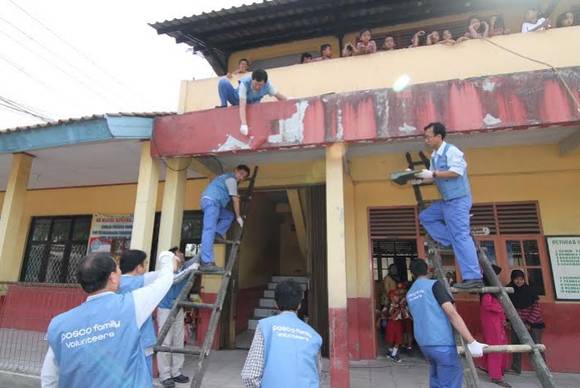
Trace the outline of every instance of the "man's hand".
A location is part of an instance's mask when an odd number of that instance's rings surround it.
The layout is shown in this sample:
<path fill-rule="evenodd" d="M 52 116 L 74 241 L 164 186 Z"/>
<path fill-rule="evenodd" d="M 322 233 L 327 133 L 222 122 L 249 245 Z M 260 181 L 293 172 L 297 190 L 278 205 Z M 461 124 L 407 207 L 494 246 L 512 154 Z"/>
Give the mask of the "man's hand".
<path fill-rule="evenodd" d="M 416 178 L 421 179 L 433 179 L 433 172 L 429 170 L 425 169 L 422 170 L 422 171 L 416 174 L 415 175 Z"/>
<path fill-rule="evenodd" d="M 249 132 L 249 129 L 247 124 L 242 124 L 240 127 L 240 133 L 245 136 L 247 136 Z"/>
<path fill-rule="evenodd" d="M 240 227 L 243 227 L 244 223 L 244 221 L 242 217 L 240 216 L 239 218 L 238 216 L 236 220 Z"/>
<path fill-rule="evenodd" d="M 483 349 L 488 346 L 487 344 L 483 344 L 478 342 L 479 341 L 474 340 L 474 341 L 468 344 L 467 346 L 470 352 L 474 358 L 482 357 L 483 355 Z"/>

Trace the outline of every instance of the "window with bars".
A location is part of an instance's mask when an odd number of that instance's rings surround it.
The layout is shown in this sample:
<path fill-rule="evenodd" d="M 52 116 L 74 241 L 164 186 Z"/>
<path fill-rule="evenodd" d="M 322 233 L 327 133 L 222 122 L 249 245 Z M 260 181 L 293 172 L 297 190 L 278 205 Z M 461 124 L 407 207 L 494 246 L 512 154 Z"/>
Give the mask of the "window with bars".
<path fill-rule="evenodd" d="M 22 272 L 19 280 L 27 282 L 54 283 L 76 283 L 76 271 L 81 260 L 86 254 L 91 224 L 92 216 L 83 216 L 34 217 L 31 223 Z"/>

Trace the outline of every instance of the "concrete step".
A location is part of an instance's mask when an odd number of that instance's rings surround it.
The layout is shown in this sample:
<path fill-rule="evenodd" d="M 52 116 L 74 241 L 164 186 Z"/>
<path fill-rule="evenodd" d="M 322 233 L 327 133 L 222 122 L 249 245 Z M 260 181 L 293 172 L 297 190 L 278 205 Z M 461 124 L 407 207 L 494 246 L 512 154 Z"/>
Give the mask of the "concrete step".
<path fill-rule="evenodd" d="M 306 283 L 310 282 L 308 277 L 300 276 L 273 276 L 271 281 L 277 283 L 291 279 L 299 283 Z"/>
<path fill-rule="evenodd" d="M 269 282 L 271 283 L 268 283 L 268 290 L 275 290 L 276 287 L 278 283 L 273 282 Z M 303 290 L 307 290 L 307 284 L 305 283 L 299 283 Z"/>
<path fill-rule="evenodd" d="M 275 296 L 275 291 L 273 290 L 265 290 L 264 293 L 264 298 L 269 298 L 273 299 Z"/>
<path fill-rule="evenodd" d="M 276 315 L 280 312 L 276 309 L 266 308 L 256 308 L 254 311 L 254 317 L 257 318 L 264 318 Z"/>
<path fill-rule="evenodd" d="M 248 330 L 256 330 L 258 323 L 259 320 L 257 319 L 250 319 L 248 322 Z"/>
<path fill-rule="evenodd" d="M 270 308 L 276 308 L 275 300 L 271 298 L 261 298 L 259 302 L 259 307 Z"/>

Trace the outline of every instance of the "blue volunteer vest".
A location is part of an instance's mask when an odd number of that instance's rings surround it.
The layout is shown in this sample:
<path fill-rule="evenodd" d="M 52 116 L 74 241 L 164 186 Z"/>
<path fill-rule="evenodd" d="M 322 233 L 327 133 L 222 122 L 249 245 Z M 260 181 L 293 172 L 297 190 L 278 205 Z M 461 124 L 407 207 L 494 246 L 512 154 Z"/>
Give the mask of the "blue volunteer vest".
<path fill-rule="evenodd" d="M 322 344 L 322 339 L 318 333 L 307 324 L 300 320 L 294 313 L 286 312 L 275 316 L 260 320 L 259 326 L 264 338 L 264 368 L 261 388 L 318 388 L 320 384 L 317 365 L 317 357 Z"/>
<path fill-rule="evenodd" d="M 235 178 L 235 175 L 232 173 L 227 173 L 217 177 L 213 179 L 207 187 L 202 194 L 202 200 L 204 197 L 208 197 L 219 203 L 222 207 L 226 208 L 230 200 L 230 196 L 227 187 L 225 183 L 226 179 L 231 178 Z"/>
<path fill-rule="evenodd" d="M 464 175 L 456 178 L 444 179 L 446 178 L 436 178 L 435 182 L 443 199 L 445 200 L 449 200 L 465 196 L 470 194 L 470 190 L 469 181 L 467 175 L 467 171 L 465 171 Z M 455 147 L 446 142 L 442 155 L 437 155 L 435 162 L 435 170 L 440 171 L 448 171 L 449 167 L 447 161 L 447 153 L 450 147 Z"/>
<path fill-rule="evenodd" d="M 160 308 L 167 309 L 171 309 L 175 301 L 186 284 L 189 277 L 187 277 L 177 283 L 172 285 L 170 289 L 165 296 L 161 301 L 158 306 Z"/>
<path fill-rule="evenodd" d="M 80 387 L 87 388 L 119 388 L 152 387 L 152 381 L 140 340 L 141 336 L 136 320 L 134 300 L 131 293 L 123 294 L 111 293 L 89 300 L 77 307 L 53 318 L 49 326 L 47 335 L 49 344 L 54 353 L 59 369 L 59 387 L 64 388 Z"/>
<path fill-rule="evenodd" d="M 451 325 L 445 313 L 437 301 L 432 290 L 435 280 L 420 278 L 415 281 L 406 296 L 407 302 L 413 319 L 414 333 L 417 343 L 421 346 L 455 346 Z"/>
<path fill-rule="evenodd" d="M 144 276 L 139 276 L 123 275 L 121 278 L 121 282 L 117 293 L 123 294 L 131 292 L 135 290 L 144 286 Z M 144 350 L 153 346 L 156 344 L 157 340 L 153 323 L 152 317 L 149 317 L 141 328 L 141 342 Z"/>
<path fill-rule="evenodd" d="M 246 100 L 249 105 L 255 103 L 260 102 L 263 97 L 270 93 L 270 84 L 267 80 L 260 90 L 256 91 L 252 89 L 252 76 L 248 75 L 240 79 L 239 83 L 242 84 L 246 87 L 247 93 Z"/>

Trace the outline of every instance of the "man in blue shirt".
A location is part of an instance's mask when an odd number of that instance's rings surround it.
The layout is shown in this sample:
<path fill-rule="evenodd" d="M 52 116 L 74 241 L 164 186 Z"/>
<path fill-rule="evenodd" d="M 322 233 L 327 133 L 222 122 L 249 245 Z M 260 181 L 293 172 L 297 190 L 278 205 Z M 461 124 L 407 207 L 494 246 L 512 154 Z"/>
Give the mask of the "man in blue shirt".
<path fill-rule="evenodd" d="M 148 272 L 144 264 L 147 257 L 146 253 L 140 250 L 127 250 L 122 253 L 119 261 L 119 265 L 122 273 L 120 286 L 117 292 L 122 294 L 127 293 L 151 284 L 159 275 L 160 271 L 152 272 Z M 149 317 L 141 329 L 141 340 L 151 374 L 151 378 L 153 378 L 152 362 L 153 348 L 157 340 L 153 323 L 152 317 Z"/>
<path fill-rule="evenodd" d="M 249 129 L 247 124 L 246 105 L 260 102 L 264 96 L 269 95 L 274 97 L 279 100 L 286 100 L 287 98 L 276 90 L 268 80 L 268 75 L 266 71 L 262 69 L 258 69 L 253 71 L 251 76 L 246 76 L 240 79 L 238 88 L 236 90 L 227 78 L 220 79 L 218 86 L 218 92 L 220 97 L 221 107 L 226 107 L 228 102 L 234 106 L 239 105 L 239 113 L 241 122 L 240 133 L 245 136 L 248 136 Z"/>
<path fill-rule="evenodd" d="M 142 344 L 141 329 L 159 303 L 171 286 L 173 279 L 173 272 L 179 260 L 172 252 L 162 252 L 159 257 L 160 273 L 152 283 L 128 293 L 118 294 L 121 275 L 119 267 L 111 256 L 105 253 L 90 254 L 80 263 L 77 277 L 84 291 L 89 294 L 86 300 L 83 304 L 53 318 L 48 327 L 47 335 L 49 346 L 43 365 L 41 375 L 41 384 L 43 388 L 67 388 L 72 387 L 95 388 L 115 388 L 152 387 L 152 381 Z"/>
<path fill-rule="evenodd" d="M 157 352 L 157 358 L 159 373 L 159 379 L 164 388 L 171 388 L 175 387 L 175 383 L 188 383 L 190 378 L 182 374 L 184 362 L 184 354 L 174 353 Z M 175 282 L 159 304 L 157 311 L 157 321 L 160 331 L 169 316 L 170 310 L 181 292 L 187 283 L 188 277 L 186 276 Z M 171 327 L 164 340 L 162 346 L 184 348 L 184 313 L 183 308 L 179 308 L 175 321 Z M 169 250 L 183 261 L 184 257 L 183 253 L 176 247 Z M 177 274 L 178 267 L 174 270 Z"/>
<path fill-rule="evenodd" d="M 413 319 L 414 335 L 416 340 L 420 347 L 423 354 L 430 363 L 430 388 L 461 388 L 463 380 L 463 369 L 458 355 L 452 327 L 465 339 L 468 348 L 473 357 L 481 357 L 486 344 L 482 344 L 476 341 L 453 305 L 453 299 L 443 284 L 436 280 L 432 280 L 427 277 L 429 267 L 424 259 L 413 259 L 410 268 L 415 280 L 406 297 L 409 309 Z"/>
<path fill-rule="evenodd" d="M 241 216 L 240 209 L 240 202 L 238 192 L 238 183 L 248 179 L 251 170 L 245 165 L 239 165 L 234 169 L 233 173 L 227 173 L 214 178 L 207 187 L 202 194 L 201 203 L 201 208 L 204 214 L 203 221 L 203 228 L 201 242 L 201 263 L 200 270 L 204 272 L 216 272 L 222 269 L 215 265 L 213 245 L 216 238 L 223 240 L 235 217 L 241 228 L 244 222 Z M 233 203 L 234 213 L 226 209 L 231 199 Z"/>
<path fill-rule="evenodd" d="M 243 383 L 246 388 L 320 388 L 320 351 L 322 343 L 322 337 L 307 324 L 298 318 L 297 314 L 303 298 L 303 290 L 297 282 L 292 280 L 287 280 L 277 285 L 275 292 L 275 300 L 281 314 L 260 320 L 255 333 L 253 341 L 241 374 Z"/>
<path fill-rule="evenodd" d="M 441 201 L 435 201 L 419 215 L 421 223 L 433 239 L 444 246 L 452 246 L 461 272 L 462 282 L 454 284 L 456 288 L 467 289 L 483 287 L 482 277 L 475 245 L 471 236 L 470 223 L 470 211 L 472 204 L 472 197 L 467 172 L 467 164 L 464 158 L 464 154 L 456 147 L 445 142 L 446 128 L 442 123 L 435 122 L 425 126 L 425 142 L 433 151 L 429 170 L 424 169 L 415 176 L 423 181 L 435 183 L 442 197 Z"/>

